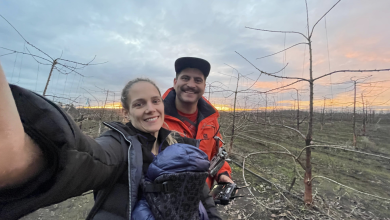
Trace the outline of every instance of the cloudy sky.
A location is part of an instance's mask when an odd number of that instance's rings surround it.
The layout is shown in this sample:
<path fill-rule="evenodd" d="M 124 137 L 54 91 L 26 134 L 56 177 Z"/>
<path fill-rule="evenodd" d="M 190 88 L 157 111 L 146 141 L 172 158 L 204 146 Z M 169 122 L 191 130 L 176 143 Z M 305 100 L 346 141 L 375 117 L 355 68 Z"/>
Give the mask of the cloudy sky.
<path fill-rule="evenodd" d="M 257 70 L 235 52 L 241 54 L 260 69 L 270 73 L 279 71 L 283 66 L 288 65 L 279 75 L 309 78 L 308 46 L 301 45 L 273 56 L 262 59 L 256 59 L 279 51 L 306 40 L 299 34 L 291 34 L 262 32 L 245 28 L 249 27 L 307 33 L 305 2 L 301 0 L 195 1 L 73 1 L 0 1 L 0 14 L 10 22 L 23 36 L 26 40 L 47 54 L 50 58 L 28 44 L 4 19 L 0 17 L 0 47 L 36 55 L 46 59 L 35 58 L 43 64 L 38 64 L 31 56 L 16 53 L 0 48 L 0 61 L 10 82 L 42 93 L 51 68 L 47 60 L 59 58 L 87 64 L 97 55 L 93 63 L 105 63 L 98 65 L 93 65 L 77 70 L 84 78 L 74 72 L 66 75 L 54 69 L 47 94 L 76 100 L 78 105 L 84 105 L 89 98 L 92 105 L 97 105 L 94 97 L 103 103 L 106 91 L 110 90 L 108 101 L 118 100 L 120 91 L 127 81 L 136 77 L 148 77 L 155 81 L 163 92 L 173 85 L 174 71 L 174 62 L 178 57 L 187 56 L 201 57 L 209 61 L 212 67 L 210 76 L 206 81 L 212 85 L 211 91 L 230 90 L 235 89 L 237 74 L 233 67 L 242 74 L 239 90 L 245 90 L 258 80 L 250 89 L 263 91 L 289 84 L 294 80 L 278 79 L 260 74 Z M 361 70 L 390 68 L 390 41 L 389 15 L 390 0 L 342 0 L 329 14 L 317 24 L 312 40 L 314 78 L 335 70 Z M 315 106 L 320 107 L 326 98 L 326 105 L 336 108 L 351 106 L 353 99 L 351 76 L 355 79 L 373 76 L 359 81 L 357 93 L 361 101 L 361 93 L 370 105 L 378 109 L 388 109 L 390 94 L 390 72 L 374 73 L 342 73 L 321 79 L 315 85 Z M 338 1 L 335 0 L 308 0 L 310 27 Z M 290 108 L 294 106 L 296 91 L 291 89 L 267 95 L 268 103 L 276 107 Z M 264 107 L 266 96 L 252 93 L 239 93 L 239 108 Z M 218 106 L 231 105 L 233 96 L 228 91 L 211 93 L 210 98 Z M 308 98 L 307 82 L 289 87 L 299 89 L 301 105 L 306 105 Z M 60 61 L 67 66 L 75 66 L 72 62 Z M 54 98 L 55 101 L 69 102 L 65 99 Z M 60 71 L 67 72 L 65 68 L 57 65 Z"/>

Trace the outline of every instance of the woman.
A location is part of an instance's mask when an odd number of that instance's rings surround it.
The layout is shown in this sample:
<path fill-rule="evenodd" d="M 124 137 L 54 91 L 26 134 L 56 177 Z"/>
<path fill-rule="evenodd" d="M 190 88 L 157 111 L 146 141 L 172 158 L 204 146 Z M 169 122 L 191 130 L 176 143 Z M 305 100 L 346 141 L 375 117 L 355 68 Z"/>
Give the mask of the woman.
<path fill-rule="evenodd" d="M 149 194 L 144 186 L 148 185 L 148 181 L 144 181 L 144 177 L 147 173 L 149 166 L 157 155 L 170 145 L 177 142 L 196 145 L 196 141 L 171 135 L 169 131 L 161 128 L 164 120 L 164 108 L 160 92 L 156 85 L 148 79 L 137 79 L 129 82 L 123 90 L 121 99 L 124 113 L 131 122 L 125 125 L 117 122 L 103 123 L 112 129 L 94 140 L 80 131 L 75 123 L 58 106 L 42 97 L 22 88 L 8 84 L 0 65 L 0 104 L 0 140 L 0 219 L 16 219 L 41 207 L 62 201 L 73 196 L 78 196 L 91 189 L 95 190 L 96 201 L 88 219 L 130 219 L 137 204 L 136 212 L 148 209 L 144 196 L 149 203 L 153 190 Z M 212 198 L 208 196 L 207 186 L 204 186 L 201 198 L 202 203 L 205 208 L 210 219 L 219 219 Z"/>

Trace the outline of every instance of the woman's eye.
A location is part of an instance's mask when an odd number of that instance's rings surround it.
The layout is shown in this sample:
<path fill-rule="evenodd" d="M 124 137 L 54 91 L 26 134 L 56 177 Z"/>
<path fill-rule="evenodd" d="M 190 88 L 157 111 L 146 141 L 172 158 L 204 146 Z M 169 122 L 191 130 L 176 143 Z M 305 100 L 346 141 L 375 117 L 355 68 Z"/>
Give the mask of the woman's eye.
<path fill-rule="evenodd" d="M 159 99 L 157 99 L 152 102 L 156 104 L 161 102 L 161 100 Z"/>
<path fill-rule="evenodd" d="M 133 104 L 133 107 L 141 107 L 143 105 L 140 103 L 137 103 Z"/>

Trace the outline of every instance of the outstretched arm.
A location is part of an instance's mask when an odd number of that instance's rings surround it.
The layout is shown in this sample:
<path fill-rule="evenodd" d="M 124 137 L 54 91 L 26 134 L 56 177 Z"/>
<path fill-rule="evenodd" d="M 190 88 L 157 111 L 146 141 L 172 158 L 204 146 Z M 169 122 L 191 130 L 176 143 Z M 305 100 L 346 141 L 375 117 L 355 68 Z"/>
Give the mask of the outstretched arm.
<path fill-rule="evenodd" d="M 118 132 L 108 131 L 95 140 L 83 133 L 69 115 L 54 103 L 37 94 L 23 88 L 7 83 L 4 72 L 0 71 L 0 78 L 0 215 L 0 219 L 17 219 L 39 208 L 60 202 L 71 197 L 78 196 L 87 191 L 93 189 L 99 190 L 110 186 L 126 169 L 127 150 L 126 145 Z"/>
<path fill-rule="evenodd" d="M 44 168 L 44 160 L 40 149 L 24 131 L 12 94 L 4 73 L 0 63 L 0 141 L 0 188 L 4 188 L 8 186 L 21 184 L 37 174 Z"/>

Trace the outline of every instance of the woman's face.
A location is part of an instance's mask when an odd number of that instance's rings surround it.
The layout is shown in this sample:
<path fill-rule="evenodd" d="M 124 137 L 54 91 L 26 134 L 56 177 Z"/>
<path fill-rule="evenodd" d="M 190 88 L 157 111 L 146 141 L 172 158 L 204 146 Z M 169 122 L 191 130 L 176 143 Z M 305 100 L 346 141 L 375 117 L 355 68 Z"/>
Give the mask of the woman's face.
<path fill-rule="evenodd" d="M 164 105 L 161 97 L 158 91 L 155 86 L 148 82 L 141 81 L 136 83 L 130 88 L 128 96 L 129 103 L 129 119 L 134 127 L 143 132 L 150 133 L 156 137 L 157 137 L 159 131 L 163 124 L 164 120 Z"/>

